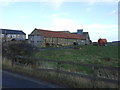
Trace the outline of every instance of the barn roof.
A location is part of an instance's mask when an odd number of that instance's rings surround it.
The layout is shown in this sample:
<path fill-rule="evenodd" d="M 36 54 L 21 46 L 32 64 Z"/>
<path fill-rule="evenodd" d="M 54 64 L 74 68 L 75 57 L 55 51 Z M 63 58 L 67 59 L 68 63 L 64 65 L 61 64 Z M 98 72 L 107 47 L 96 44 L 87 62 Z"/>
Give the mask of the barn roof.
<path fill-rule="evenodd" d="M 1 30 L 2 30 L 2 34 L 16 34 L 27 35 L 21 30 L 16 30 L 6 29 L 0 29 Z"/>
<path fill-rule="evenodd" d="M 41 29 L 34 29 L 36 30 L 42 35 L 45 37 L 51 37 L 60 38 L 64 38 L 77 39 L 81 39 L 81 40 L 85 39 L 85 37 L 81 35 L 68 33 L 56 31 L 45 30 Z"/>

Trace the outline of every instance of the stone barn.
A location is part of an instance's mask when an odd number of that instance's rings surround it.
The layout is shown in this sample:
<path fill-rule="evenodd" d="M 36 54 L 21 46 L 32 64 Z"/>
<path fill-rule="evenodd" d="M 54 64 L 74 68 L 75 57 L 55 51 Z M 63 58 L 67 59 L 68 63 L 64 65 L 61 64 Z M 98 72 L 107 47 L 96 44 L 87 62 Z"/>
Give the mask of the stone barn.
<path fill-rule="evenodd" d="M 32 44 L 39 47 L 54 46 L 64 46 L 73 45 L 74 43 L 78 43 L 79 45 L 85 43 L 85 39 L 86 40 L 84 36 L 82 35 L 69 33 L 67 32 L 53 31 L 49 30 L 37 29 L 36 28 L 31 32 L 32 33 L 28 35 L 28 39 L 30 42 Z"/>

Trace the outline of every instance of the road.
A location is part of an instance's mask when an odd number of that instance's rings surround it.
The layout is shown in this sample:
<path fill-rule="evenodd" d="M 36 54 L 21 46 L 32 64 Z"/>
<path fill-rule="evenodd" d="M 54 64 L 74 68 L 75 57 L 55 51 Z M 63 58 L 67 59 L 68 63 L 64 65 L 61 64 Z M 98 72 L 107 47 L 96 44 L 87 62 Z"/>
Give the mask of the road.
<path fill-rule="evenodd" d="M 2 71 L 2 87 L 7 88 L 62 88 L 60 86 L 54 85 L 44 81 L 36 80 L 32 78 L 20 75 L 10 72 L 6 71 Z"/>

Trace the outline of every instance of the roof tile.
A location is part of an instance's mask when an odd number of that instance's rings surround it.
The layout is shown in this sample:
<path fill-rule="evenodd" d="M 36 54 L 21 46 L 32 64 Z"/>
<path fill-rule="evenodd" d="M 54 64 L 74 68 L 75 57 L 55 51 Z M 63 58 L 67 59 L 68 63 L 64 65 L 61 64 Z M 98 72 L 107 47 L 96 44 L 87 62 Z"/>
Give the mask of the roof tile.
<path fill-rule="evenodd" d="M 34 29 L 36 30 L 45 37 L 51 37 L 60 38 L 64 38 L 77 39 L 81 39 L 81 40 L 85 39 L 85 37 L 81 35 L 77 34 L 65 33 L 66 32 L 53 31 L 40 29 Z"/>

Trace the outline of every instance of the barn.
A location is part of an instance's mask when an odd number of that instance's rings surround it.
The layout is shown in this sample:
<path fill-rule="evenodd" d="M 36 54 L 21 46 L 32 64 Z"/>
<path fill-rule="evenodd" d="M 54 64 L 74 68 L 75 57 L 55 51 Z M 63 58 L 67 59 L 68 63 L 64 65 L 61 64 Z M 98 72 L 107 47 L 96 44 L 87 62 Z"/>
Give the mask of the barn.
<path fill-rule="evenodd" d="M 65 32 L 61 31 L 62 32 L 58 31 L 54 31 L 41 29 L 36 29 L 36 28 L 31 32 L 32 33 L 28 35 L 28 39 L 30 42 L 32 44 L 39 47 L 40 46 L 44 47 L 49 46 L 55 46 L 59 45 L 60 46 L 64 46 L 73 45 L 75 43 L 81 44 L 85 44 L 85 40 L 86 40 L 84 36 L 79 34 L 74 34 L 69 32 Z"/>

